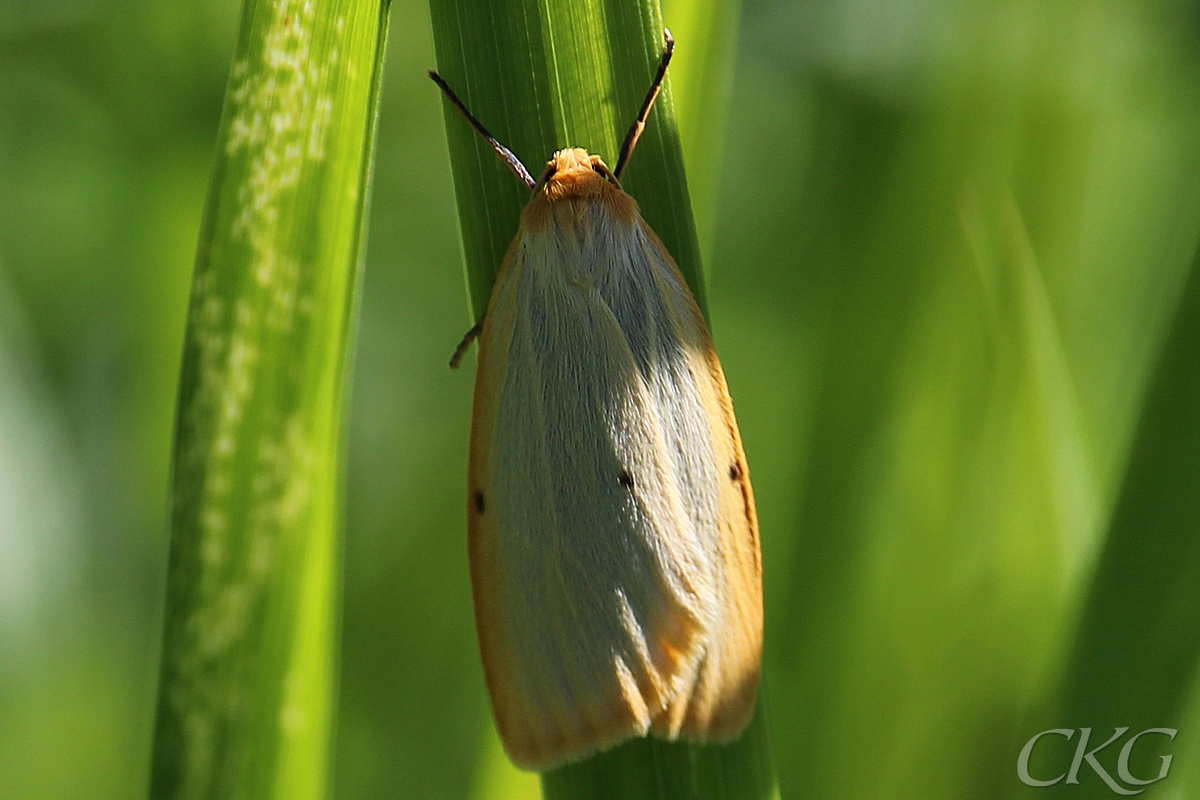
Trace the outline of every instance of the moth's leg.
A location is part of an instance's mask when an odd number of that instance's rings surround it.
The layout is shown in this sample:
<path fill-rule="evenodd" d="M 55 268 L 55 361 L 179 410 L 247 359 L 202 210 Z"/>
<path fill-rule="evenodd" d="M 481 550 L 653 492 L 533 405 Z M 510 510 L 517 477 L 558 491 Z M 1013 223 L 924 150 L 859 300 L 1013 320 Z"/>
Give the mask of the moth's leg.
<path fill-rule="evenodd" d="M 449 363 L 450 369 L 457 369 L 461 361 L 472 342 L 480 335 L 486 314 L 479 319 L 479 320 L 471 329 L 467 331 L 463 338 L 456 348 Z"/>

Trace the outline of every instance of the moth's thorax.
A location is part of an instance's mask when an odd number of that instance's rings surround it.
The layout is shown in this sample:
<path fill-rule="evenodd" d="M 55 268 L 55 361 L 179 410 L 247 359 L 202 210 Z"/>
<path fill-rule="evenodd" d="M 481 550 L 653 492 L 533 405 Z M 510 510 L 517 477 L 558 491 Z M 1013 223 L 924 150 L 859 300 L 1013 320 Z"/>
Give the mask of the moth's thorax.
<path fill-rule="evenodd" d="M 555 153 L 547 167 L 547 175 L 537 186 L 533 197 L 525 209 L 525 224 L 537 227 L 549 224 L 575 227 L 593 217 L 598 206 L 602 206 L 611 220 L 631 224 L 638 214 L 636 202 L 610 179 L 611 172 L 599 156 L 591 155 L 581 148 L 568 148 Z"/>

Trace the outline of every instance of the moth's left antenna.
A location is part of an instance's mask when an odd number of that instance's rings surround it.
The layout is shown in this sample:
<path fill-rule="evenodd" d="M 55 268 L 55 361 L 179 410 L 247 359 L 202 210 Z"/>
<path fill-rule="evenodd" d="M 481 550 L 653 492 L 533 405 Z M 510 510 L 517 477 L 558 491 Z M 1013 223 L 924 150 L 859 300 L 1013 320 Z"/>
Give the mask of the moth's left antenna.
<path fill-rule="evenodd" d="M 513 152 L 503 145 L 475 118 L 445 81 L 436 71 L 430 70 L 428 75 L 440 88 L 450 101 L 462 114 L 471 125 L 475 128 L 522 181 L 532 190 L 537 182 Z"/>

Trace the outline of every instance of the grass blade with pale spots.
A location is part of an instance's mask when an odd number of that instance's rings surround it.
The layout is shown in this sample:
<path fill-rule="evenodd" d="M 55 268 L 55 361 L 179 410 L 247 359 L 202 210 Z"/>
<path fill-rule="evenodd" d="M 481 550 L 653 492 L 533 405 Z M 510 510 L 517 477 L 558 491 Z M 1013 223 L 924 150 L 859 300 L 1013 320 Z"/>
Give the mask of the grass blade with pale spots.
<path fill-rule="evenodd" d="M 318 798 L 326 795 L 337 644 L 342 404 L 352 335 L 387 7 L 376 0 L 343 0 L 318 7 L 300 0 L 247 0 L 227 94 L 193 284 L 180 388 L 172 482 L 172 534 L 164 644 L 150 795 L 155 798 Z"/>

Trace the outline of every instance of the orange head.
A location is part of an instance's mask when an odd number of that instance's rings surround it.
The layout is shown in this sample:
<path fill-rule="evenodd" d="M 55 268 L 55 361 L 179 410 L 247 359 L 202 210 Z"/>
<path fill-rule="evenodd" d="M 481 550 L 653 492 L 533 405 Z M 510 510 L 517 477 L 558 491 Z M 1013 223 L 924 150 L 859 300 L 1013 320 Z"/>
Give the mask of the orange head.
<path fill-rule="evenodd" d="M 539 193 L 550 201 L 564 200 L 610 194 L 614 190 L 623 193 L 617 179 L 599 156 L 591 155 L 581 148 L 568 148 L 556 152 L 547 165 L 546 169 L 534 188 L 535 196 Z"/>
<path fill-rule="evenodd" d="M 533 188 L 533 195 L 524 212 L 523 221 L 534 228 L 549 224 L 573 228 L 590 220 L 595 224 L 596 202 L 606 206 L 613 216 L 608 218 L 632 224 L 638 213 L 636 201 L 622 190 L 616 177 L 599 156 L 591 155 L 581 148 L 568 148 L 556 152 Z"/>

